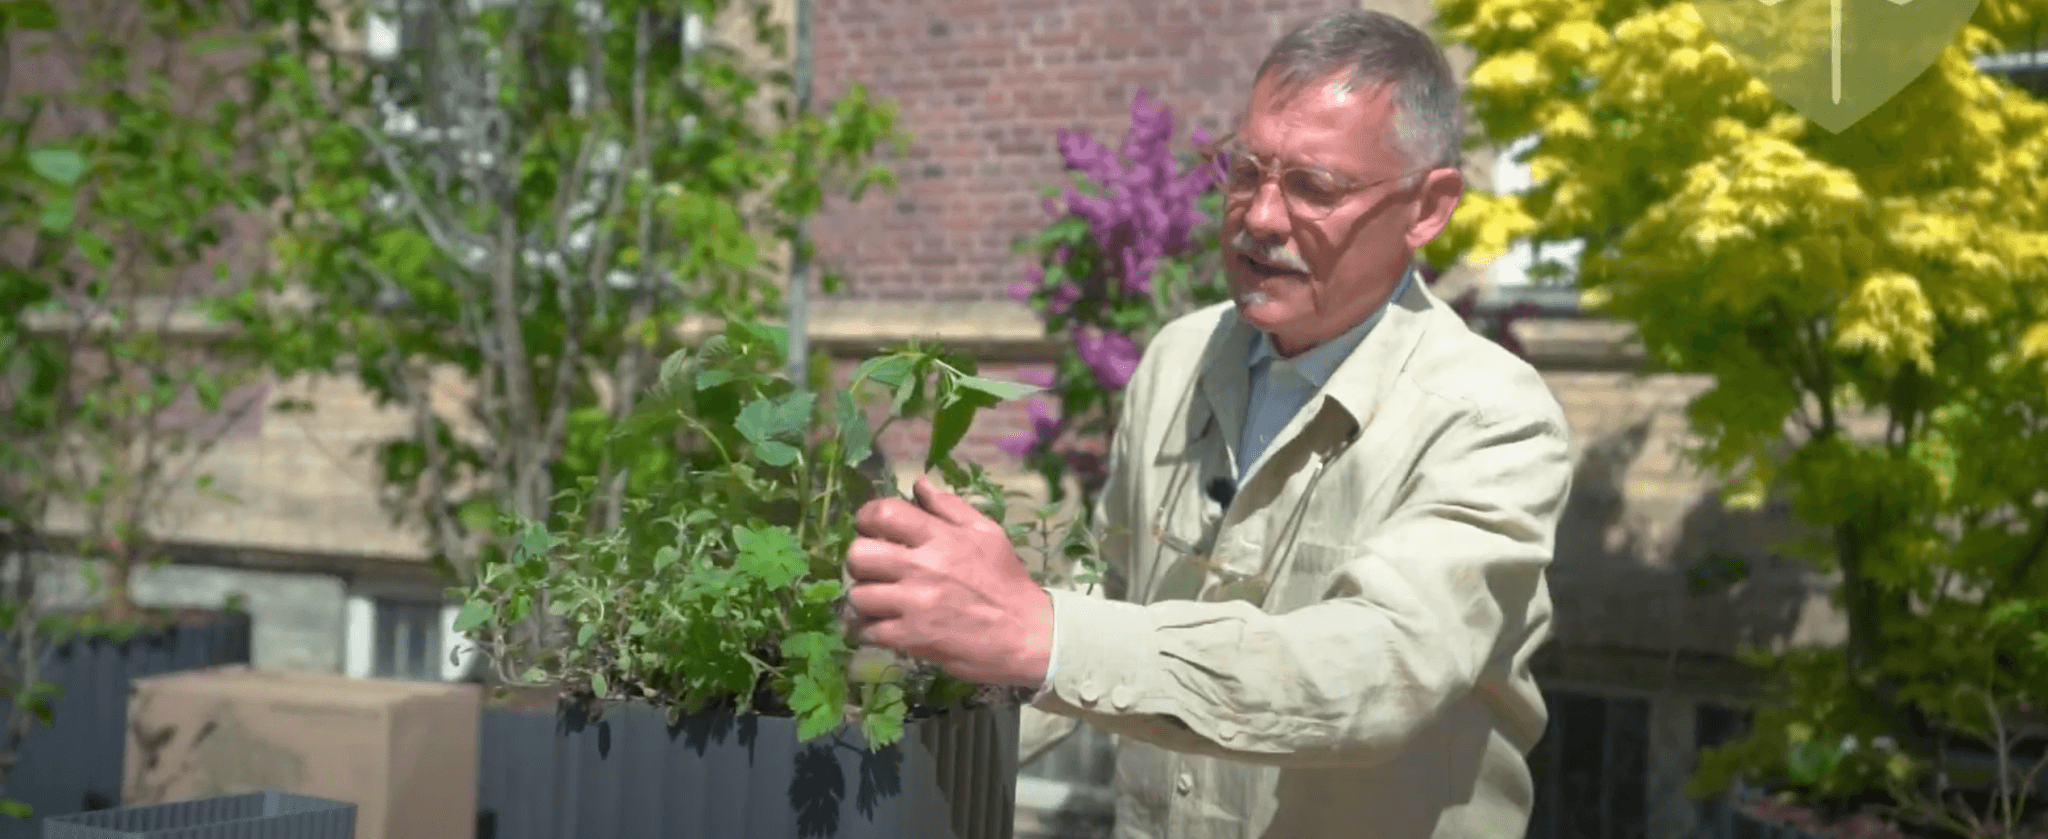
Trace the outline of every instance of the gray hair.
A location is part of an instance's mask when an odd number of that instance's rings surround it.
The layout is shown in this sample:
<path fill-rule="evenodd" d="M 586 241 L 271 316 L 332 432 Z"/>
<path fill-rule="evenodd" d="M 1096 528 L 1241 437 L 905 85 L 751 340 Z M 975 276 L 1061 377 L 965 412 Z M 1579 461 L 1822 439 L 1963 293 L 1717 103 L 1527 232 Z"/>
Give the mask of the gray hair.
<path fill-rule="evenodd" d="M 1392 85 L 1395 147 L 1415 166 L 1457 167 L 1463 140 L 1463 109 L 1456 80 L 1441 49 L 1426 33 L 1406 22 L 1379 11 L 1349 10 L 1328 15 L 1297 26 L 1271 49 L 1254 79 L 1264 79 L 1270 71 L 1279 73 L 1275 81 L 1283 89 L 1298 87 L 1350 68 L 1349 84 L 1355 88 Z"/>

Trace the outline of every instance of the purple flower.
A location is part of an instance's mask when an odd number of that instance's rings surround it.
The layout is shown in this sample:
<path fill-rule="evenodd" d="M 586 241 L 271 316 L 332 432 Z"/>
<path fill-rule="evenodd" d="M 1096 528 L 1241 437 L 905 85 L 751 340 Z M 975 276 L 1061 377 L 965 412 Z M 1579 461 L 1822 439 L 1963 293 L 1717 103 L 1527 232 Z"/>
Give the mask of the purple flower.
<path fill-rule="evenodd" d="M 1079 171 L 1094 181 L 1105 182 L 1115 179 L 1120 168 L 1110 150 L 1098 140 L 1084 133 L 1075 131 L 1060 131 L 1057 140 L 1057 147 L 1068 169 Z"/>
<path fill-rule="evenodd" d="M 1107 390 L 1120 391 L 1127 385 L 1142 355 L 1142 349 L 1135 340 L 1121 333 L 1102 331 L 1083 326 L 1075 335 L 1076 351 L 1094 374 L 1098 382 Z"/>
<path fill-rule="evenodd" d="M 1048 302 L 1048 310 L 1055 314 L 1062 314 L 1069 310 L 1081 297 L 1081 289 L 1074 282 L 1066 282 L 1055 288 Z"/>
<path fill-rule="evenodd" d="M 1126 292 L 1138 295 L 1145 295 L 1151 292 L 1151 277 L 1155 268 L 1155 259 L 1153 255 L 1146 253 L 1144 248 L 1132 247 L 1124 250 L 1122 254 L 1123 270 L 1123 287 Z"/>
<path fill-rule="evenodd" d="M 1026 457 L 1057 439 L 1063 429 L 1063 422 L 1044 398 L 1033 398 L 1027 403 L 1032 429 L 1030 433 L 1008 437 L 998 442 L 998 446 L 1007 452 L 1019 457 Z"/>
<path fill-rule="evenodd" d="M 1043 284 L 1045 270 L 1041 264 L 1033 264 L 1026 268 L 1027 278 L 1011 285 L 1008 289 L 1008 296 L 1020 302 L 1028 302 Z"/>

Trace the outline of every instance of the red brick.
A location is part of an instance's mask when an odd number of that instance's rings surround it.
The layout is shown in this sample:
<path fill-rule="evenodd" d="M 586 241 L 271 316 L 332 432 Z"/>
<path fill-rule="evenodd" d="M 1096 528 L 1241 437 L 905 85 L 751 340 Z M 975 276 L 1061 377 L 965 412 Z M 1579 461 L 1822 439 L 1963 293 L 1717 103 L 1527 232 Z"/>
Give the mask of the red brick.
<path fill-rule="evenodd" d="M 1278 27 L 1328 9 L 1327 4 L 1293 0 L 1140 0 L 1110 7 L 1076 0 L 973 0 L 947 3 L 880 0 L 819 0 L 814 57 L 822 88 L 843 89 L 848 80 L 865 79 L 872 95 L 898 103 L 901 127 L 918 140 L 898 171 L 902 185 L 894 195 L 856 203 L 834 202 L 811 225 L 824 258 L 847 275 L 850 297 L 999 300 L 1021 266 L 1007 244 L 1051 221 L 1039 206 L 1041 189 L 1065 182 L 1053 135 L 1058 129 L 1086 129 L 1114 147 L 1123 137 L 1131 94 L 1145 88 L 1176 110 L 1180 138 L 1193 124 L 1227 125 L 1239 110 L 1249 77 Z M 926 163 L 943 164 L 943 172 L 925 175 Z M 932 233 L 946 233 L 938 243 L 924 241 Z"/>

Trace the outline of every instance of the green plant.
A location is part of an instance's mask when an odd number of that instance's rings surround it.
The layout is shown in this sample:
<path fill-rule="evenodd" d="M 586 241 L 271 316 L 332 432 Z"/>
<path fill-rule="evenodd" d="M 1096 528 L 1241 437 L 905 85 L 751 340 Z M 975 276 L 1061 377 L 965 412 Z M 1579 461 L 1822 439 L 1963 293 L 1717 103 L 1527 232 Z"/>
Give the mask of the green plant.
<path fill-rule="evenodd" d="M 1734 508 L 1780 501 L 1807 530 L 1786 552 L 1840 581 L 1833 594 L 1848 629 L 1842 646 L 1752 652 L 1747 659 L 1770 679 L 1750 735 L 1703 756 L 1693 792 L 1713 795 L 1742 779 L 1817 803 L 1889 794 L 1905 815 L 1978 836 L 2004 835 L 1951 812 L 1931 816 L 1914 802 L 1950 807 L 1957 787 L 2001 787 L 1948 765 L 1959 745 L 1977 740 L 2005 764 L 2012 731 L 2042 732 L 2048 655 L 2022 616 L 2037 614 L 2048 586 L 2048 478 L 2025 465 L 2048 458 L 2048 234 L 2048 190 L 2035 174 L 2048 143 L 2048 103 L 1973 66 L 1971 56 L 2026 45 L 2042 22 L 2039 4 L 1987 0 L 1933 66 L 1855 126 L 1830 134 L 1787 108 L 1713 40 L 1691 4 L 1641 1 L 1448 0 L 1439 24 L 1478 55 L 1468 91 L 1485 138 L 1499 144 L 1535 135 L 1528 160 L 1536 184 L 1523 195 L 1480 195 L 1458 214 L 1443 249 L 1494 254 L 1518 237 L 1585 242 L 1576 282 L 1588 306 L 1634 325 L 1652 370 L 1708 375 L 1715 383 L 1689 405 L 1697 465 L 1728 483 L 1723 500 Z M 1733 577 L 1709 572 L 1700 583 L 1725 586 Z M 2003 765 L 2001 778 L 2019 777 L 2027 768 Z M 2017 805 L 1987 820 L 2017 817 Z"/>
<path fill-rule="evenodd" d="M 400 5 L 404 49 L 369 56 L 315 40 L 309 57 L 272 75 L 296 110 L 275 165 L 289 185 L 276 233 L 283 270 L 276 281 L 231 307 L 243 340 L 265 347 L 279 375 L 345 375 L 408 419 L 406 432 L 377 446 L 383 489 L 395 517 L 426 532 L 429 552 L 456 579 L 512 547 L 498 525 L 506 516 L 556 525 L 569 512 L 557 491 L 591 479 L 603 488 L 586 520 L 594 528 L 617 520 L 623 499 L 657 485 L 672 453 L 619 431 L 664 357 L 688 341 L 693 315 L 709 323 L 745 321 L 776 309 L 797 225 L 831 195 L 854 195 L 891 177 L 870 155 L 900 138 L 890 104 L 871 100 L 858 84 L 815 110 L 788 109 L 788 74 L 745 58 L 747 46 L 781 47 L 763 3 L 714 0 L 522 0 L 500 3 L 430 0 Z M 712 32 L 748 32 L 756 43 L 692 42 L 693 20 Z M 307 30 L 362 28 L 359 15 L 328 17 Z"/>
<path fill-rule="evenodd" d="M 574 694 L 602 700 L 633 699 L 667 707 L 673 718 L 714 707 L 794 716 L 806 741 L 855 719 L 873 748 L 899 740 L 906 716 L 952 708 L 978 690 L 936 669 L 849 647 L 841 624 L 842 570 L 857 508 L 872 497 L 898 494 L 893 481 L 867 469 L 876 433 L 857 398 L 870 393 L 887 399 L 886 424 L 907 417 L 929 417 L 933 427 L 924 467 L 979 500 L 977 506 L 1000 522 L 1007 495 L 977 464 L 962 465 L 951 456 L 978 410 L 1034 391 L 1031 386 L 978 377 L 971 358 L 916 344 L 871 358 L 826 399 L 799 387 L 783 373 L 788 333 L 779 327 L 740 321 L 694 350 L 673 354 L 621 434 L 661 440 L 676 453 L 677 462 L 627 495 L 617 524 L 590 528 L 586 502 L 603 487 L 589 478 L 571 492 L 571 512 L 554 527 L 527 518 L 512 521 L 517 543 L 506 559 L 483 563 L 455 627 L 477 640 L 508 681 L 555 684 Z M 536 630 L 532 615 L 550 618 Z"/>
<path fill-rule="evenodd" d="M 1184 161 L 1172 152 L 1176 121 L 1170 109 L 1141 91 L 1131 102 L 1129 131 L 1118 151 L 1080 130 L 1058 132 L 1057 143 L 1070 182 L 1046 191 L 1046 208 L 1057 216 L 1046 228 L 1018 242 L 1015 249 L 1032 257 L 1029 279 L 1013 285 L 1010 296 L 1028 304 L 1045 322 L 1046 332 L 1069 340 L 1049 379 L 1051 402 L 1035 398 L 1030 405 L 1033 432 L 1003 444 L 1044 477 L 1054 504 L 1066 496 L 1068 475 L 1077 475 L 1081 496 L 1076 524 L 1089 519 L 1095 489 L 1104 477 L 1106 444 L 1118 416 L 1123 390 L 1152 334 L 1176 316 L 1228 298 L 1216 259 L 1222 204 L 1215 167 L 1190 154 Z M 1198 148 L 1211 140 L 1206 130 L 1194 128 L 1189 141 Z"/>
<path fill-rule="evenodd" d="M 16 769 L 13 755 L 33 724 L 49 722 L 56 687 L 38 677 L 51 646 L 81 635 L 129 636 L 151 621 L 135 604 L 130 583 L 136 570 L 163 561 L 159 537 L 167 502 L 180 495 L 232 500 L 212 486 L 202 458 L 259 405 L 248 388 L 259 376 L 258 364 L 211 341 L 218 325 L 193 316 L 261 270 L 234 235 L 239 223 L 276 194 L 260 166 L 245 153 L 272 113 L 262 91 L 236 87 L 242 71 L 279 51 L 269 40 L 279 8 L 269 3 L 10 0 L 0 4 L 0 221 L 12 244 L 0 262 L 0 561 L 12 563 L 12 578 L 0 596 L 0 703 L 10 708 L 0 743 L 0 788 Z M 83 614 L 60 613 L 40 605 L 35 588 L 64 554 L 79 559 L 99 601 Z M 6 76 L 15 56 L 29 55 L 58 72 Z M 0 801 L 0 812 L 19 815 L 21 802 Z"/>

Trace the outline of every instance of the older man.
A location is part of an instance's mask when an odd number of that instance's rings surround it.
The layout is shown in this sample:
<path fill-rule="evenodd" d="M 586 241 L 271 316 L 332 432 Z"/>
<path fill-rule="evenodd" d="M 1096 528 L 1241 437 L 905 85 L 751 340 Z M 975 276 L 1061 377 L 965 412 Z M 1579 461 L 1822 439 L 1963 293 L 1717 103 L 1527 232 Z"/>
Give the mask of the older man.
<path fill-rule="evenodd" d="M 1468 328 L 1413 275 L 1413 252 L 1441 232 L 1462 195 L 1460 104 L 1448 63 L 1426 34 L 1383 13 L 1343 12 L 1301 26 L 1278 43 L 1261 67 L 1237 133 L 1229 139 L 1224 257 L 1235 300 L 1174 320 L 1153 339 L 1129 387 L 1100 508 L 1108 597 L 1038 587 L 1023 572 L 1000 528 L 959 499 L 920 481 L 916 504 L 881 500 L 863 508 L 849 561 L 866 640 L 930 660 L 965 678 L 1038 687 L 1027 721 L 1027 755 L 1079 719 L 1119 736 L 1117 835 L 1163 839 L 1366 837 L 1499 839 L 1524 833 L 1533 795 L 1526 758 L 1547 717 L 1527 660 L 1547 635 L 1551 607 L 1544 578 L 1571 475 L 1563 413 L 1534 370 Z"/>

